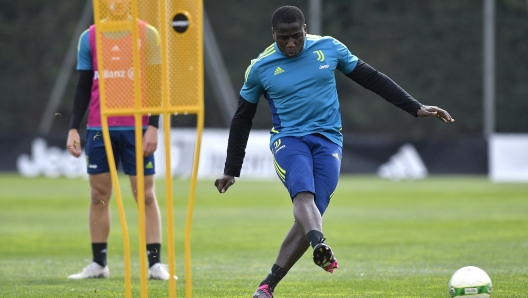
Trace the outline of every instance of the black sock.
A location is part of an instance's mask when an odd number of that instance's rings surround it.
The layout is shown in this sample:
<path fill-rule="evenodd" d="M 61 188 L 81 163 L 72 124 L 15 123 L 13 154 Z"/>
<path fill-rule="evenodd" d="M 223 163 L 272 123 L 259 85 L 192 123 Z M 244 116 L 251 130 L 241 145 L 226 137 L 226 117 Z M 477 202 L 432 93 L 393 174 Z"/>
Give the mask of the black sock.
<path fill-rule="evenodd" d="M 312 230 L 307 233 L 306 237 L 308 241 L 312 247 L 313 248 L 318 244 L 323 241 L 324 241 L 324 237 L 322 233 L 320 231 L 314 230 Z"/>
<path fill-rule="evenodd" d="M 161 262 L 160 258 L 161 248 L 161 244 L 159 243 L 152 243 L 146 245 L 147 251 L 148 260 L 149 264 L 149 267 L 152 267 L 154 264 L 159 263 Z"/>
<path fill-rule="evenodd" d="M 267 284 L 272 290 L 273 291 L 277 285 L 287 273 L 287 271 L 275 264 L 274 264 L 271 269 L 267 277 L 261 282 L 259 286 L 261 286 L 265 284 Z"/>
<path fill-rule="evenodd" d="M 107 266 L 106 265 L 107 247 L 107 243 L 92 243 L 92 247 L 93 261 L 103 267 Z"/>

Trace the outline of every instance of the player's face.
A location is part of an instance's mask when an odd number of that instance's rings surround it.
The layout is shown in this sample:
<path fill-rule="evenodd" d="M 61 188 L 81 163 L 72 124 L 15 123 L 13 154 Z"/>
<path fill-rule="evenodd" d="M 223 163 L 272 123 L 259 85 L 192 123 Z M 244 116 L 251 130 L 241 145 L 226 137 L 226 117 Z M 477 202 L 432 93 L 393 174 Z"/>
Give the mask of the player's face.
<path fill-rule="evenodd" d="M 298 22 L 287 24 L 279 24 L 278 28 L 272 28 L 273 37 L 278 47 L 284 55 L 290 58 L 296 57 L 303 49 L 306 33 L 306 25 Z"/>
<path fill-rule="evenodd" d="M 110 14 L 111 17 L 117 19 L 124 18 L 128 16 L 130 1 L 131 0 L 106 0 Z"/>

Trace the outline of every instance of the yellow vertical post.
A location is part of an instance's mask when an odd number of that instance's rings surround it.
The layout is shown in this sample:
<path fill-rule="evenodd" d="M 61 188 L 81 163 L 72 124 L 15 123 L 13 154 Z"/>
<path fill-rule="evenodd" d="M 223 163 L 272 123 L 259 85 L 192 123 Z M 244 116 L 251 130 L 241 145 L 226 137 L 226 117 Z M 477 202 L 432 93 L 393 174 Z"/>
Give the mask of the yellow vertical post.
<path fill-rule="evenodd" d="M 165 88 L 167 88 L 169 112 L 179 115 L 195 114 L 197 118 L 196 140 L 186 218 L 184 241 L 185 275 L 185 289 L 186 297 L 192 297 L 191 235 L 198 167 L 203 127 L 204 110 L 203 101 L 203 5 L 201 0 L 175 0 L 166 2 L 165 21 L 167 28 L 163 40 L 167 44 L 163 62 L 171 72 L 164 73 L 167 75 Z M 166 145 L 167 150 L 171 149 Z"/>
<path fill-rule="evenodd" d="M 204 117 L 203 94 L 203 62 L 202 1 L 188 0 L 144 0 L 138 6 L 138 0 L 129 0 L 127 18 L 111 19 L 106 15 L 119 13 L 122 7 L 112 1 L 94 0 L 94 12 L 97 35 L 97 51 L 100 86 L 101 111 L 103 135 L 109 160 L 112 179 L 117 198 L 125 249 L 125 296 L 131 298 L 130 248 L 124 209 L 119 188 L 117 173 L 111 147 L 107 121 L 110 116 L 133 116 L 134 122 L 136 145 L 137 187 L 138 209 L 141 283 L 141 297 L 147 297 L 148 293 L 145 252 L 146 244 L 144 174 L 142 117 L 148 114 L 163 114 L 166 172 L 167 243 L 169 270 L 171 277 L 176 274 L 172 177 L 170 135 L 171 130 L 170 119 L 171 115 L 182 115 L 195 114 L 197 118 L 197 130 L 192 172 L 186 219 L 184 241 L 186 297 L 192 297 L 191 235 L 195 193 Z M 172 277 L 169 281 L 169 297 L 176 297 L 176 282 Z M 160 64 L 159 74 L 148 67 Z"/>
<path fill-rule="evenodd" d="M 199 56 L 196 58 L 197 67 L 196 80 L 197 80 L 199 88 L 197 88 L 197 98 L 199 99 L 196 104 L 197 110 L 197 131 L 194 155 L 190 190 L 189 194 L 184 243 L 185 247 L 184 251 L 186 263 L 186 276 L 192 281 L 191 252 L 191 239 L 192 223 L 195 199 L 201 144 L 204 121 L 203 90 L 203 25 L 203 6 L 202 1 L 196 1 L 195 13 L 196 17 L 195 23 L 197 26 L 194 33 L 196 37 L 196 43 L 195 54 Z M 186 298 L 192 298 L 192 282 L 186 283 Z"/>
<path fill-rule="evenodd" d="M 130 242 L 124 206 L 120 189 L 116 166 L 111 144 L 108 126 L 108 114 L 104 114 L 104 108 L 101 108 L 101 126 L 107 159 L 109 166 L 113 188 L 115 193 L 118 209 L 119 218 L 123 237 L 124 257 L 125 283 L 125 297 L 132 297 L 131 284 Z M 107 106 L 106 99 L 106 87 L 104 77 L 105 61 L 102 54 L 104 50 L 102 44 L 101 37 L 106 28 L 103 27 L 103 23 L 106 13 L 105 14 L 106 8 L 99 5 L 99 1 L 95 0 L 93 3 L 94 13 L 95 37 L 96 43 L 95 47 L 98 54 L 97 65 L 99 78 L 100 107 L 104 107 Z"/>
<path fill-rule="evenodd" d="M 200 149 L 201 147 L 201 138 L 203 130 L 203 110 L 197 113 L 197 132 L 195 149 L 194 156 L 190 190 L 188 202 L 188 207 L 186 221 L 185 235 L 184 240 L 184 246 L 185 261 L 186 278 L 190 279 L 186 284 L 186 288 L 187 298 L 192 298 L 192 288 L 191 249 L 191 238 L 192 222 L 195 198 L 196 185 L 197 181 L 198 170 Z"/>
<path fill-rule="evenodd" d="M 173 208 L 174 208 L 172 195 L 173 191 L 172 182 L 171 158 L 170 115 L 164 113 L 164 131 L 165 147 L 166 175 L 166 208 L 167 220 L 166 218 L 167 226 L 167 243 L 169 271 L 170 275 L 172 276 L 176 275 L 175 264 L 176 266 L 175 256 L 174 233 L 174 215 Z M 177 296 L 175 279 L 171 278 L 169 281 L 169 297 L 175 297 Z"/>
<path fill-rule="evenodd" d="M 131 0 L 131 6 L 132 33 L 133 67 L 134 97 L 135 142 L 136 164 L 136 191 L 138 211 L 138 223 L 139 229 L 138 233 L 139 243 L 140 281 L 141 297 L 148 297 L 147 268 L 145 255 L 146 251 L 146 232 L 145 203 L 144 162 L 143 157 L 143 130 L 142 117 L 145 113 L 142 109 L 142 96 L 143 92 L 141 83 L 145 74 L 141 72 L 139 52 L 140 40 L 138 30 L 139 26 L 138 7 L 137 0 Z"/>
<path fill-rule="evenodd" d="M 170 111 L 168 85 L 169 87 L 168 65 L 166 59 L 168 52 L 166 39 L 167 33 L 167 26 L 162 24 L 167 22 L 162 21 L 160 26 L 161 46 L 161 56 L 163 62 L 161 68 L 162 96 L 162 109 L 168 111 L 163 113 L 164 144 L 165 158 L 166 201 L 167 243 L 168 261 L 169 273 L 171 277 L 169 281 L 169 298 L 177 297 L 176 280 L 171 276 L 176 276 L 176 270 L 174 230 L 174 215 L 172 175 L 171 158 L 171 123 L 170 119 L 171 115 Z M 161 20 L 167 20 L 167 12 L 165 0 L 159 0 L 159 15 Z"/>

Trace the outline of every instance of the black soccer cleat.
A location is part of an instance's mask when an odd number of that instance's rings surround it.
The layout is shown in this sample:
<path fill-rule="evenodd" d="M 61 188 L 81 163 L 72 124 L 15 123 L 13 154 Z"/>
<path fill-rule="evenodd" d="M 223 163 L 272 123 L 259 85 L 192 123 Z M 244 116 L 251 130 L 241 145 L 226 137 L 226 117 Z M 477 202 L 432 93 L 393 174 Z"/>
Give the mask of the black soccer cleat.
<path fill-rule="evenodd" d="M 324 238 L 321 243 L 317 244 L 314 248 L 313 253 L 313 260 L 316 265 L 322 268 L 329 273 L 333 273 L 334 269 L 338 269 L 338 264 L 336 258 L 335 258 L 331 248 L 325 243 L 324 244 Z"/>

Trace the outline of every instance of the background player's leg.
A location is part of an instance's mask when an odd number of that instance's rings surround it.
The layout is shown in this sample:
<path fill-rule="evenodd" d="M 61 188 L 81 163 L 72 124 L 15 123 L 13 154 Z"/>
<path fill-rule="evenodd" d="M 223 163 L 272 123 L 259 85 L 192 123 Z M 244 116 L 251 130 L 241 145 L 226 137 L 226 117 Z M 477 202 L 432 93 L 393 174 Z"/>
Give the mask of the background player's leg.
<path fill-rule="evenodd" d="M 146 244 L 157 243 L 161 243 L 161 219 L 160 212 L 155 193 L 154 184 L 154 175 L 148 175 L 144 176 L 145 196 L 145 204 L 146 238 Z M 137 201 L 137 176 L 129 176 L 135 200 Z"/>
<path fill-rule="evenodd" d="M 89 210 L 89 220 L 90 234 L 92 247 L 93 261 L 105 269 L 107 262 L 107 246 L 111 223 L 111 220 L 109 204 L 112 192 L 112 185 L 110 173 L 102 173 L 100 174 L 90 174 L 89 176 L 90 190 L 91 188 L 90 196 L 91 198 Z"/>
<path fill-rule="evenodd" d="M 149 279 L 169 280 L 170 276 L 167 266 L 161 264 L 161 216 L 155 193 L 154 180 L 154 175 L 144 175 L 145 197 L 145 211 L 146 245 L 147 254 L 149 265 Z M 132 187 L 134 197 L 137 203 L 137 177 L 132 175 L 129 176 Z M 178 279 L 175 275 L 174 278 Z"/>
<path fill-rule="evenodd" d="M 111 197 L 112 187 L 110 173 L 103 173 L 99 174 L 93 174 L 89 175 L 89 180 L 91 191 L 91 198 L 89 210 L 89 219 L 90 235 L 92 243 L 106 243 L 108 239 L 110 228 L 110 218 L 109 201 Z"/>
<path fill-rule="evenodd" d="M 109 278 L 109 272 L 108 266 L 106 266 L 107 244 L 110 228 L 110 218 L 109 201 L 111 197 L 112 187 L 110 173 L 103 173 L 99 174 L 89 174 L 90 191 L 89 222 L 89 226 L 91 242 L 92 246 L 93 262 L 83 269 L 80 273 L 69 275 L 69 279 L 104 278 Z"/>

